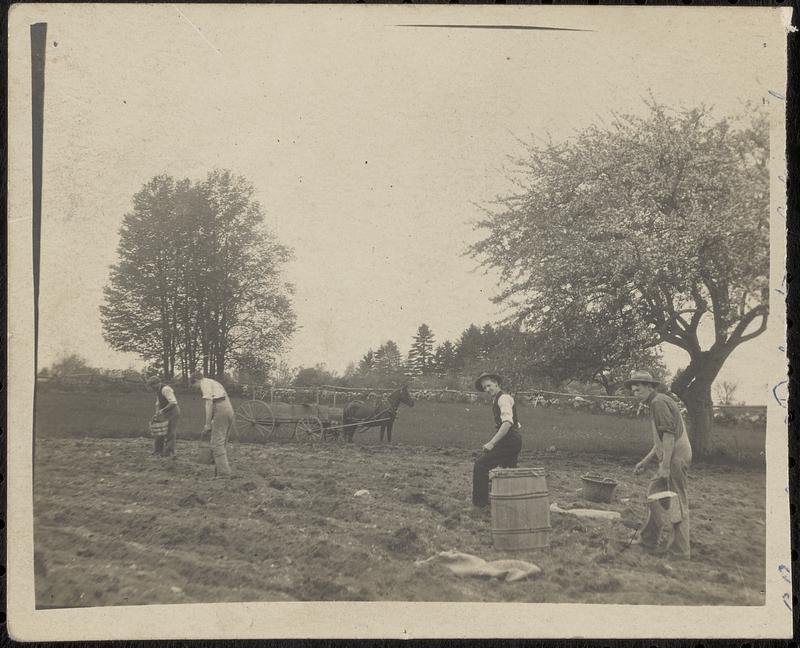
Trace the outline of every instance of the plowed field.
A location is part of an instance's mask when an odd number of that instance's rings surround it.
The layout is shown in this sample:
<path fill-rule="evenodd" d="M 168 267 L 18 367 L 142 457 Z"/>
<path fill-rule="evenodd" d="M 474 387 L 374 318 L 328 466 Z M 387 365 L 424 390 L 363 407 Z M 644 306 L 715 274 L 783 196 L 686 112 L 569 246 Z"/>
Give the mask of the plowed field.
<path fill-rule="evenodd" d="M 646 554 L 636 547 L 625 548 L 642 513 L 646 476 L 632 477 L 633 459 L 598 458 L 585 454 L 523 450 L 519 466 L 544 466 L 551 499 L 562 507 L 608 508 L 622 512 L 622 522 L 587 522 L 570 515 L 551 513 L 552 537 L 550 549 L 508 555 L 492 548 L 489 516 L 473 511 L 469 501 L 472 454 L 467 449 L 332 443 L 316 444 L 235 445 L 231 450 L 235 479 L 213 480 L 213 468 L 195 463 L 199 448 L 194 441 L 179 441 L 177 461 L 155 458 L 148 439 L 39 438 L 36 445 L 35 504 L 36 589 L 38 606 L 90 606 L 231 601 L 344 600 L 589 602 L 647 604 L 762 605 L 765 573 L 764 470 L 697 464 L 691 475 L 693 561 L 672 563 Z M 512 583 L 455 576 L 437 562 L 417 566 L 414 562 L 450 548 L 489 560 L 513 557 L 537 563 L 544 571 L 537 579 Z M 614 503 L 600 506 L 580 499 L 581 474 L 597 472 L 619 480 Z"/>

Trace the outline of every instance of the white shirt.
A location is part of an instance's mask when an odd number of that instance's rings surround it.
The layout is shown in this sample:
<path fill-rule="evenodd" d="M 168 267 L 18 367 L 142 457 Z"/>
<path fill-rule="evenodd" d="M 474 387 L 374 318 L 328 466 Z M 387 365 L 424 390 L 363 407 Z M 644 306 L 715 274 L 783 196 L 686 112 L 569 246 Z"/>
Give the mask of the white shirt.
<path fill-rule="evenodd" d="M 177 400 L 174 391 L 172 387 L 168 385 L 163 385 L 161 388 L 161 393 L 170 405 L 171 404 L 177 405 Z M 160 410 L 158 397 L 156 397 L 155 405 L 157 413 Z"/>
<path fill-rule="evenodd" d="M 224 388 L 219 382 L 209 378 L 204 378 L 199 381 L 200 385 L 201 395 L 203 399 L 212 400 L 222 399 L 228 397 Z"/>
<path fill-rule="evenodd" d="M 508 422 L 513 424 L 513 411 L 514 401 L 512 396 L 504 393 L 498 398 L 497 404 L 500 410 L 501 422 Z"/>

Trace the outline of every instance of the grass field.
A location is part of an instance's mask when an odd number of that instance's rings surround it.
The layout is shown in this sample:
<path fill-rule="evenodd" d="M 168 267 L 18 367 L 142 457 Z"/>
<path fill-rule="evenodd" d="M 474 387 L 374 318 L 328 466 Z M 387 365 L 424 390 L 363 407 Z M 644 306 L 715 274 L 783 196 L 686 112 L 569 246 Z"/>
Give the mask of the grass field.
<path fill-rule="evenodd" d="M 153 411 L 153 396 L 145 392 L 106 393 L 43 391 L 37 395 L 36 430 L 38 436 L 52 438 L 127 438 L 147 435 L 147 423 Z M 544 451 L 552 446 L 561 452 L 632 457 L 645 455 L 651 444 L 646 420 L 560 409 L 520 407 L 519 413 L 523 426 L 525 449 Z M 491 412 L 488 404 L 481 403 L 472 405 L 418 401 L 414 408 L 400 407 L 393 435 L 393 444 L 439 448 L 479 449 L 492 435 Z M 764 466 L 765 426 L 739 425 L 716 428 L 714 435 L 718 451 L 717 459 L 755 466 Z M 197 439 L 203 427 L 204 413 L 199 394 L 179 396 L 182 414 L 179 426 L 179 439 Z M 379 443 L 379 431 L 374 429 L 356 436 L 356 444 Z M 234 410 L 243 401 L 233 398 Z"/>

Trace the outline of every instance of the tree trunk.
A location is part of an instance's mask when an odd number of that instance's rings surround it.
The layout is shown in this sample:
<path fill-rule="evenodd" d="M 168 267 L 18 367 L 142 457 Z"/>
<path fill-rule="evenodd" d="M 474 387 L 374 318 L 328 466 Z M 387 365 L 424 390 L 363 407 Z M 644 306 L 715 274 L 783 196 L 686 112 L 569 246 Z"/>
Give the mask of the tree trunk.
<path fill-rule="evenodd" d="M 713 424 L 713 403 L 711 395 L 711 386 L 713 379 L 707 379 L 697 378 L 681 397 L 686 405 L 688 413 L 688 432 L 693 451 L 698 457 L 707 457 L 714 449 L 712 434 Z"/>
<path fill-rule="evenodd" d="M 166 380 L 170 380 L 169 350 L 168 344 L 169 344 L 167 339 L 162 342 L 161 357 L 163 378 Z"/>
<path fill-rule="evenodd" d="M 688 414 L 688 431 L 694 455 L 698 457 L 708 457 L 714 449 L 712 434 L 713 422 L 713 402 L 711 394 L 711 387 L 721 368 L 734 346 L 705 351 L 693 358 L 683 373 L 676 377 L 671 386 L 672 391 L 685 403 Z"/>

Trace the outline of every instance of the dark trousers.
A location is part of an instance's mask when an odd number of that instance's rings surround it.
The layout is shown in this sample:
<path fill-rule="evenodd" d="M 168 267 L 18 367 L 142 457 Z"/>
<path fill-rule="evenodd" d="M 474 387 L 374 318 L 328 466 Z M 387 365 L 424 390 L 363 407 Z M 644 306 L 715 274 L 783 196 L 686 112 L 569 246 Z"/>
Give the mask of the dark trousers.
<path fill-rule="evenodd" d="M 489 473 L 492 468 L 500 467 L 513 468 L 517 466 L 517 461 L 522 445 L 521 437 L 514 433 L 511 437 L 507 436 L 490 451 L 485 451 L 475 460 L 473 470 L 473 504 L 477 506 L 487 506 L 489 502 Z"/>

